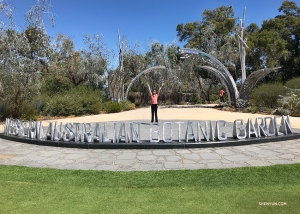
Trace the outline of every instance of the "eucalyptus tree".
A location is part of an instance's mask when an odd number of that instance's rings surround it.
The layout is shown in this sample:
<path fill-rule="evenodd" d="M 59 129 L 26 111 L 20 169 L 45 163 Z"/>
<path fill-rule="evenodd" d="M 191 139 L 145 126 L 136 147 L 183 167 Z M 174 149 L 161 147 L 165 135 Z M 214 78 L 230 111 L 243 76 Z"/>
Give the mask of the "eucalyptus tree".
<path fill-rule="evenodd" d="M 106 75 L 109 69 L 110 64 L 109 60 L 111 53 L 111 52 L 107 47 L 103 40 L 102 36 L 98 34 L 92 36 L 86 33 L 85 38 L 85 42 L 86 48 L 84 48 L 81 52 L 82 60 L 82 64 L 83 68 L 82 72 L 85 76 L 85 78 L 86 84 L 94 86 L 98 88 L 103 89 L 104 86 L 106 81 Z"/>
<path fill-rule="evenodd" d="M 234 17 L 234 11 L 232 7 L 221 6 L 213 10 L 204 10 L 201 21 L 196 21 L 192 23 L 182 24 L 177 25 L 177 34 L 181 42 L 186 42 L 185 47 L 199 49 L 213 56 L 225 65 L 232 75 L 234 80 L 237 80 L 241 78 L 241 66 L 239 54 L 238 37 L 239 27 L 237 23 L 237 18 Z M 188 65 L 184 69 L 191 74 L 185 76 L 187 77 L 193 76 L 199 88 L 200 95 L 204 98 L 209 100 L 211 91 L 219 82 L 218 77 L 197 66 L 201 66 L 205 64 L 206 61 L 193 57 L 189 59 L 184 59 Z"/>
<path fill-rule="evenodd" d="M 143 54 L 142 46 L 138 43 L 131 44 L 124 36 L 120 42 L 119 46 L 120 50 L 118 58 L 119 63 L 118 67 L 109 71 L 108 76 L 108 86 L 109 90 L 110 98 L 114 100 L 123 100 L 125 95 L 126 88 L 131 80 L 140 72 L 147 68 L 147 63 L 145 58 Z"/>
<path fill-rule="evenodd" d="M 283 82 L 294 77 L 300 76 L 300 53 L 299 49 L 300 45 L 300 8 L 292 1 L 284 0 L 278 10 L 282 14 L 264 21 L 261 28 L 256 27 L 255 30 L 249 29 L 249 34 L 247 44 L 254 51 L 249 56 L 248 63 L 256 69 L 258 67 L 262 68 L 278 66 L 282 67 L 277 75 Z"/>
<path fill-rule="evenodd" d="M 77 86 L 81 84 L 91 85 L 92 86 L 102 88 L 104 84 L 105 80 L 104 76 L 107 69 L 107 65 L 108 61 L 105 46 L 102 39 L 99 35 L 89 36 L 91 35 L 85 35 L 85 43 L 86 47 L 81 50 L 76 50 L 75 45 L 72 39 L 67 36 L 62 34 L 58 34 L 52 45 L 53 52 L 51 62 L 51 67 L 50 71 L 51 77 L 57 79 L 62 85 Z"/>
<path fill-rule="evenodd" d="M 127 87 L 132 85 L 132 80 L 134 79 L 134 83 L 132 89 L 136 91 L 143 92 L 148 92 L 146 85 L 147 82 L 156 87 L 164 81 L 167 89 L 170 90 L 176 86 L 178 81 L 176 67 L 178 70 L 179 66 L 178 64 L 180 57 L 178 51 L 180 48 L 172 44 L 163 45 L 156 41 L 152 42 L 150 46 L 148 51 L 145 53 L 141 45 L 137 43 L 131 45 L 127 40 L 123 38 L 122 40 L 121 51 L 122 57 L 118 57 L 123 59 L 122 63 L 115 69 L 109 72 L 108 78 L 108 82 L 110 94 L 110 97 L 114 99 L 121 99 L 122 101 L 124 91 L 127 91 Z M 155 66 L 165 66 L 167 69 L 163 71 L 153 70 L 150 69 Z M 133 79 L 148 68 L 149 68 L 149 72 L 147 72 L 139 78 Z"/>
<path fill-rule="evenodd" d="M 280 64 L 283 66 L 281 74 L 283 81 L 285 81 L 294 77 L 299 77 L 300 75 L 300 15 L 300 7 L 293 1 L 284 0 L 282 4 L 278 11 L 284 14 L 276 16 L 274 20 L 276 23 L 275 25 L 271 19 L 269 22 L 264 22 L 261 29 L 273 29 L 279 33 L 280 37 L 286 41 L 285 49 L 279 49 L 279 52 L 281 52 L 278 57 Z"/>
<path fill-rule="evenodd" d="M 49 8 L 47 4 L 46 0 L 41 1 L 37 1 L 36 5 L 32 6 L 26 15 L 25 14 L 26 27 L 24 31 L 20 33 L 17 30 L 13 25 L 5 25 L 2 20 L 0 40 L 1 50 L 0 54 L 1 64 L 0 63 L 1 104 L 5 103 L 11 109 L 10 116 L 15 117 L 19 117 L 21 113 L 21 108 L 28 103 L 39 93 L 39 89 L 41 85 L 41 74 L 47 67 L 47 62 L 49 58 L 49 43 L 50 39 L 46 32 L 46 28 L 43 21 L 43 17 Z M 13 11 L 7 4 L 5 1 L 1 1 L 0 4 L 1 8 L 1 12 L 8 13 L 8 20 L 13 18 Z"/>
<path fill-rule="evenodd" d="M 151 45 L 150 50 L 146 54 L 146 58 L 149 64 L 148 67 L 157 66 L 165 66 L 167 69 L 160 71 L 155 71 L 148 73 L 145 77 L 145 81 L 148 81 L 154 87 L 159 87 L 164 81 L 165 85 L 163 89 L 165 94 L 167 93 L 176 92 L 180 89 L 181 81 L 180 83 L 179 76 L 181 71 L 179 47 L 175 43 L 167 44 L 162 44 L 154 40 Z"/>

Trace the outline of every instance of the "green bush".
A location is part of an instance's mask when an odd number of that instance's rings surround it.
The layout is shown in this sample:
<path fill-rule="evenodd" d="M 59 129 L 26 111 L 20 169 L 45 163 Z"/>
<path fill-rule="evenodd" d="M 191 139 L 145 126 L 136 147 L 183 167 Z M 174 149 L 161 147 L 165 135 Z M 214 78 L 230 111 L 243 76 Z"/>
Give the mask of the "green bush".
<path fill-rule="evenodd" d="M 255 113 L 259 112 L 259 108 L 256 106 L 252 106 L 251 108 L 250 106 L 250 111 L 251 113 Z"/>
<path fill-rule="evenodd" d="M 141 103 L 137 102 L 134 103 L 136 108 L 139 108 L 141 105 Z"/>
<path fill-rule="evenodd" d="M 189 101 L 193 104 L 201 104 L 202 103 L 200 97 L 199 99 L 199 95 L 197 94 L 193 94 L 191 100 Z"/>
<path fill-rule="evenodd" d="M 105 111 L 108 113 L 114 113 L 121 112 L 122 108 L 122 104 L 117 102 L 107 101 L 109 102 L 105 102 L 104 107 L 105 105 Z"/>
<path fill-rule="evenodd" d="M 264 112 L 270 115 L 272 114 L 273 110 L 272 108 L 264 108 Z"/>
<path fill-rule="evenodd" d="M 127 101 L 121 101 L 122 109 L 122 110 L 126 111 L 135 109 L 135 104 L 131 102 L 126 100 Z"/>
<path fill-rule="evenodd" d="M 134 95 L 130 94 L 129 93 L 128 99 L 130 102 L 135 103 L 136 99 Z"/>
<path fill-rule="evenodd" d="M 22 114 L 20 119 L 25 120 L 34 120 L 34 121 L 38 120 L 38 112 L 37 110 L 33 108 L 34 107 L 30 105 L 26 105 L 22 110 L 23 113 Z"/>
<path fill-rule="evenodd" d="M 64 83 L 57 78 L 55 77 L 49 76 L 51 77 L 46 77 L 42 84 L 41 90 L 43 94 L 45 94 L 49 96 L 52 96 L 58 93 L 59 93 L 70 90 L 71 89 L 71 85 L 66 83 Z"/>
<path fill-rule="evenodd" d="M 291 114 L 291 116 L 296 117 L 300 117 L 300 105 L 298 105 Z"/>
<path fill-rule="evenodd" d="M 211 102 L 212 101 L 216 101 L 220 98 L 218 94 L 212 94 L 210 97 Z M 225 99 L 225 96 L 224 97 Z"/>
<path fill-rule="evenodd" d="M 91 113 L 94 114 L 99 114 L 101 112 L 102 108 L 103 108 L 102 103 L 98 102 L 96 103 L 91 106 Z"/>
<path fill-rule="evenodd" d="M 99 90 L 83 85 L 71 88 L 71 90 L 62 92 L 63 93 L 58 93 L 52 96 L 45 97 L 43 98 L 44 102 L 42 111 L 44 115 L 51 116 L 66 116 L 73 115 L 77 116 L 89 114 L 96 114 L 100 113 L 103 97 L 102 93 Z"/>
<path fill-rule="evenodd" d="M 285 83 L 285 86 L 292 89 L 300 89 L 300 77 L 296 78 L 294 78 L 290 80 Z"/>
<path fill-rule="evenodd" d="M 255 106 L 272 108 L 279 106 L 278 105 L 279 94 L 285 96 L 288 91 L 288 89 L 281 84 L 279 83 L 275 83 L 273 84 L 264 84 L 260 86 L 259 86 L 252 91 L 251 96 L 249 101 L 249 105 L 251 106 Z"/>
<path fill-rule="evenodd" d="M 0 116 L 1 120 L 5 120 L 5 119 L 10 117 L 11 115 L 11 109 L 9 105 L 10 104 L 4 103 L 6 102 L 1 102 L 0 105 Z"/>

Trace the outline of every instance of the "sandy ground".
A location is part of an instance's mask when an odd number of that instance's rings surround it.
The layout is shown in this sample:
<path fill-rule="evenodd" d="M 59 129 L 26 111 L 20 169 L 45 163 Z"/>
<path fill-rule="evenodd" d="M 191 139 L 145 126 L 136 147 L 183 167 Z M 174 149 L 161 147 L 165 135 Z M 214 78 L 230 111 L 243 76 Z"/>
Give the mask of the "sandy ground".
<path fill-rule="evenodd" d="M 158 116 L 159 120 L 212 120 L 210 121 L 224 120 L 229 122 L 233 122 L 237 119 L 243 119 L 245 123 L 251 117 L 254 124 L 256 118 L 261 117 L 267 117 L 271 115 L 256 114 L 246 113 L 232 112 L 219 110 L 212 108 L 208 108 L 207 104 L 205 107 L 195 108 L 167 108 L 161 105 L 158 110 Z M 144 120 L 149 120 L 150 123 L 151 112 L 150 107 L 147 107 L 118 113 L 107 114 L 103 114 L 88 116 L 69 118 L 60 119 L 52 120 L 44 120 L 49 122 L 54 121 L 66 123 L 67 122 L 77 122 L 81 123 L 86 122 L 99 122 L 131 120 L 131 121 Z M 292 128 L 300 129 L 300 117 L 290 117 Z M 0 132 L 3 132 L 3 124 L 0 127 Z"/>

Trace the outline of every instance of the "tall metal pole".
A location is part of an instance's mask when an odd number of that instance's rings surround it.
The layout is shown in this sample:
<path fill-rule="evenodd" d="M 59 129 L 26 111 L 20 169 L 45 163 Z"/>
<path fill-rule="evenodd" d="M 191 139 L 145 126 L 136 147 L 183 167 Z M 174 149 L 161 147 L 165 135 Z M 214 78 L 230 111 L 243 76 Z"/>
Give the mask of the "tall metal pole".
<path fill-rule="evenodd" d="M 119 51 L 119 62 L 120 72 L 122 75 L 122 89 L 121 100 L 124 100 L 124 89 L 123 74 L 123 55 L 121 41 L 120 36 L 120 32 L 118 29 L 118 35 Z"/>
<path fill-rule="evenodd" d="M 246 49 L 245 47 L 246 45 L 244 41 L 243 34 L 244 29 L 245 15 L 246 11 L 246 7 L 244 8 L 243 19 L 240 19 L 240 29 L 241 33 L 239 38 L 239 42 L 240 58 L 241 63 L 242 79 L 242 84 L 245 81 L 246 77 L 245 65 Z"/>

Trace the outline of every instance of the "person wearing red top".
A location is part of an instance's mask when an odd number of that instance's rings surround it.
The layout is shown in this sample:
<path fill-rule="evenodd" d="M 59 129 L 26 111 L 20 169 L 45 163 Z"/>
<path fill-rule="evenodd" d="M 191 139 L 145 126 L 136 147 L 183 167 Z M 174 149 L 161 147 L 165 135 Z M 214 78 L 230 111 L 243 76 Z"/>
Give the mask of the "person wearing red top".
<path fill-rule="evenodd" d="M 163 82 L 160 88 L 159 89 L 157 94 L 156 90 L 151 91 L 150 85 L 147 83 L 148 88 L 151 96 L 151 123 L 153 123 L 154 119 L 154 115 L 155 117 L 155 121 L 157 124 L 158 120 L 157 112 L 158 104 L 158 98 L 160 91 L 164 85 L 164 84 Z"/>
<path fill-rule="evenodd" d="M 220 89 L 219 92 L 220 101 L 223 102 L 224 102 L 224 95 L 225 91 L 222 89 Z"/>

